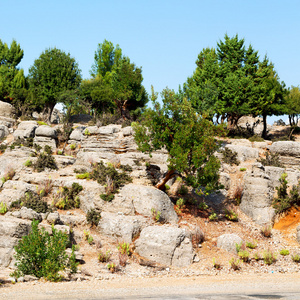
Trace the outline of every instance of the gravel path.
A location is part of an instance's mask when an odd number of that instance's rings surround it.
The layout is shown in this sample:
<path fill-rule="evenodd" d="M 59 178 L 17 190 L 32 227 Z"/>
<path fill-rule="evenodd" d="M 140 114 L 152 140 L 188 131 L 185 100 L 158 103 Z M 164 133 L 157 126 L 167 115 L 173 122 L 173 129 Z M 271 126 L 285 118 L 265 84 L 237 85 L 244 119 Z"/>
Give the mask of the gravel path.
<path fill-rule="evenodd" d="M 125 299 L 300 299 L 300 274 L 276 274 L 252 275 L 247 276 L 241 275 L 215 276 L 202 276 L 186 278 L 149 278 L 131 279 L 127 278 L 115 280 L 98 280 L 79 282 L 64 282 L 60 283 L 38 282 L 19 283 L 14 285 L 8 285 L 0 287 L 0 294 L 3 299 L 20 299 L 24 300 L 49 299 Z"/>

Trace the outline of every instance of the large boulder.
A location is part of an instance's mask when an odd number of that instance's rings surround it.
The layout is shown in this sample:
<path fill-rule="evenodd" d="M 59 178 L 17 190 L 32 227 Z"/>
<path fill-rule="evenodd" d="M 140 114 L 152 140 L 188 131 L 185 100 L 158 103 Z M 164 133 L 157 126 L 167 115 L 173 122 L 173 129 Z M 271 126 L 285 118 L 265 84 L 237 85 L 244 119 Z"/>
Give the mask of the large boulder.
<path fill-rule="evenodd" d="M 38 127 L 38 125 L 36 121 L 22 121 L 18 126 L 18 127 L 13 134 L 14 138 L 19 138 L 17 137 L 24 138 L 34 137 L 36 128 Z"/>
<path fill-rule="evenodd" d="M 153 187 L 131 184 L 130 184 L 121 189 L 120 194 L 127 203 L 132 203 L 135 212 L 142 215 L 150 217 L 154 216 L 153 215 L 154 209 L 156 213 L 160 212 L 160 221 L 174 224 L 178 222 L 178 217 L 174 209 L 173 204 L 167 194 Z"/>
<path fill-rule="evenodd" d="M 12 260 L 14 251 L 14 246 L 16 246 L 19 240 L 30 232 L 31 226 L 29 221 L 0 215 L 0 265 L 5 267 L 9 266 Z"/>
<path fill-rule="evenodd" d="M 140 235 L 139 239 L 136 240 L 135 244 L 137 253 L 143 257 L 152 261 L 165 265 L 170 265 L 174 266 L 181 267 L 187 266 L 191 264 L 193 260 L 193 250 L 192 243 L 190 238 L 190 234 L 183 229 L 178 228 L 174 227 L 160 226 L 150 226 L 143 229 Z"/>
<path fill-rule="evenodd" d="M 126 216 L 122 214 L 117 214 L 105 212 L 102 212 L 100 221 L 98 225 L 98 228 L 101 234 L 108 236 L 113 237 L 119 240 L 127 243 L 131 243 L 133 239 L 139 235 L 142 229 L 146 226 L 147 220 L 145 217 L 139 216 Z"/>
<path fill-rule="evenodd" d="M 12 105 L 6 102 L 0 101 L 0 116 L 9 118 L 13 118 L 14 116 L 15 109 L 14 108 Z"/>
<path fill-rule="evenodd" d="M 0 125 L 0 140 L 1 140 L 9 134 L 9 130 L 7 126 L 3 125 Z"/>
<path fill-rule="evenodd" d="M 300 144 L 299 142 L 289 141 L 279 141 L 273 143 L 270 148 L 270 152 L 276 154 L 280 155 L 280 162 L 287 166 L 294 167 L 299 165 L 300 161 Z"/>
<path fill-rule="evenodd" d="M 221 248 L 222 249 L 235 254 L 237 253 L 236 246 L 238 243 L 239 245 L 244 242 L 243 241 L 238 235 L 234 234 L 223 234 L 217 238 L 217 247 Z"/>
<path fill-rule="evenodd" d="M 251 116 L 242 116 L 238 121 L 237 126 L 245 130 L 247 130 L 250 132 L 252 132 L 257 135 L 261 135 L 263 131 L 263 121 L 262 119 L 257 117 L 255 118 Z"/>
<path fill-rule="evenodd" d="M 275 209 L 271 206 L 275 189 L 272 181 L 266 172 L 264 167 L 259 163 L 257 163 L 252 166 L 252 171 L 246 174 L 244 180 L 245 184 L 240 207 L 243 212 L 253 219 L 253 221 L 260 225 L 270 224 L 273 223 L 275 216 Z"/>
<path fill-rule="evenodd" d="M 37 128 L 36 127 L 35 135 L 38 136 L 46 137 L 54 139 L 57 137 L 57 133 L 55 129 L 47 125 L 42 125 Z"/>
<path fill-rule="evenodd" d="M 233 145 L 230 144 L 225 146 L 230 149 L 232 151 L 237 153 L 237 157 L 240 162 L 257 159 L 259 157 L 259 153 L 258 149 L 255 148 L 238 145 Z"/>

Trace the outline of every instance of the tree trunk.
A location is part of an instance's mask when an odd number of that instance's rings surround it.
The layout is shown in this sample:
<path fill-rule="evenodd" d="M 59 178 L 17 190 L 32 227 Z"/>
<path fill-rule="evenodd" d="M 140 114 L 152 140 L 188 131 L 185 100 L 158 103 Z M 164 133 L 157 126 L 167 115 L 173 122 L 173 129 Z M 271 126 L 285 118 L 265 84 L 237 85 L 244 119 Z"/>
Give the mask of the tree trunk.
<path fill-rule="evenodd" d="M 47 104 L 46 104 L 44 109 L 43 112 L 42 111 L 44 121 L 48 123 L 47 124 L 51 125 L 51 117 L 55 104 L 51 103 Z"/>
<path fill-rule="evenodd" d="M 155 187 L 161 190 L 164 190 L 165 188 L 165 186 L 166 182 L 174 176 L 175 176 L 175 170 L 169 170 L 164 176 L 156 185 Z"/>
<path fill-rule="evenodd" d="M 265 138 L 266 138 L 267 132 L 267 115 L 265 114 L 263 114 L 263 128 L 262 137 Z"/>

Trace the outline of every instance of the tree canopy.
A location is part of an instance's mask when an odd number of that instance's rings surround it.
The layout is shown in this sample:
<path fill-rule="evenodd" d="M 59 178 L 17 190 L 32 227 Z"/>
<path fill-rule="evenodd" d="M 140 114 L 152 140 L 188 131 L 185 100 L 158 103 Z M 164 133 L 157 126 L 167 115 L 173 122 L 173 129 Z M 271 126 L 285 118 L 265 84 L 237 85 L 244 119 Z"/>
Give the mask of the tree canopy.
<path fill-rule="evenodd" d="M 300 90 L 299 86 L 290 86 L 292 87 L 288 89 L 285 100 L 286 100 L 286 109 L 285 113 L 289 115 L 289 120 L 290 126 L 297 126 L 300 114 Z"/>
<path fill-rule="evenodd" d="M 35 60 L 33 65 L 29 70 L 29 79 L 30 89 L 32 94 L 36 100 L 36 104 L 43 107 L 43 112 L 46 116 L 46 120 L 50 122 L 51 113 L 61 94 L 69 90 L 73 90 L 79 87 L 81 80 L 81 72 L 75 59 L 61 50 L 55 48 L 51 49 L 48 49 L 43 52 L 38 59 Z"/>
<path fill-rule="evenodd" d="M 204 186 L 208 189 L 212 189 L 217 186 L 218 178 L 218 170 L 220 166 L 218 159 L 214 156 L 214 152 L 218 149 L 219 144 L 215 138 L 216 134 L 223 134 L 222 128 L 215 126 L 212 122 L 196 113 L 192 107 L 190 102 L 185 99 L 181 99 L 180 95 L 169 89 L 165 89 L 161 94 L 162 100 L 162 106 L 157 100 L 157 95 L 152 91 L 152 99 L 153 109 L 148 108 L 144 114 L 144 120 L 142 124 L 134 123 L 135 139 L 138 145 L 138 149 L 149 154 L 153 151 L 164 148 L 169 152 L 168 167 L 168 172 L 161 181 L 157 184 L 157 188 L 164 189 L 164 186 L 168 179 L 177 174 L 183 177 L 188 184 L 194 187 Z"/>

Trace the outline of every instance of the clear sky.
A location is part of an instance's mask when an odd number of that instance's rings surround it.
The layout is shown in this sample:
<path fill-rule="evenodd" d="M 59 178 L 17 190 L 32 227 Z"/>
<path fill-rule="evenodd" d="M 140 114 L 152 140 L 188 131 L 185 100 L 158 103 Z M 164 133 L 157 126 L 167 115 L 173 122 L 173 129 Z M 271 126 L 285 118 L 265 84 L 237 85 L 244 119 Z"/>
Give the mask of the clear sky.
<path fill-rule="evenodd" d="M 288 86 L 300 84 L 300 0 L 134 0 L 53 0 L 49 1 L 39 0 L 0 0 L 1 19 L 0 24 L 0 40 L 9 44 L 15 39 L 24 51 L 24 57 L 20 65 L 27 75 L 29 68 L 45 49 L 55 47 L 70 53 L 78 62 L 83 78 L 89 78 L 97 45 L 106 39 L 120 46 L 124 55 L 128 56 L 137 66 L 142 67 L 145 87 L 149 93 L 152 85 L 159 92 L 167 86 L 175 90 L 194 72 L 197 56 L 204 47 L 216 47 L 218 41 L 224 38 L 225 32 L 230 36 L 238 34 L 240 38 L 244 38 L 247 46 L 250 42 L 256 51 L 257 49 L 262 58 L 266 53 L 274 65 L 280 77 Z"/>

